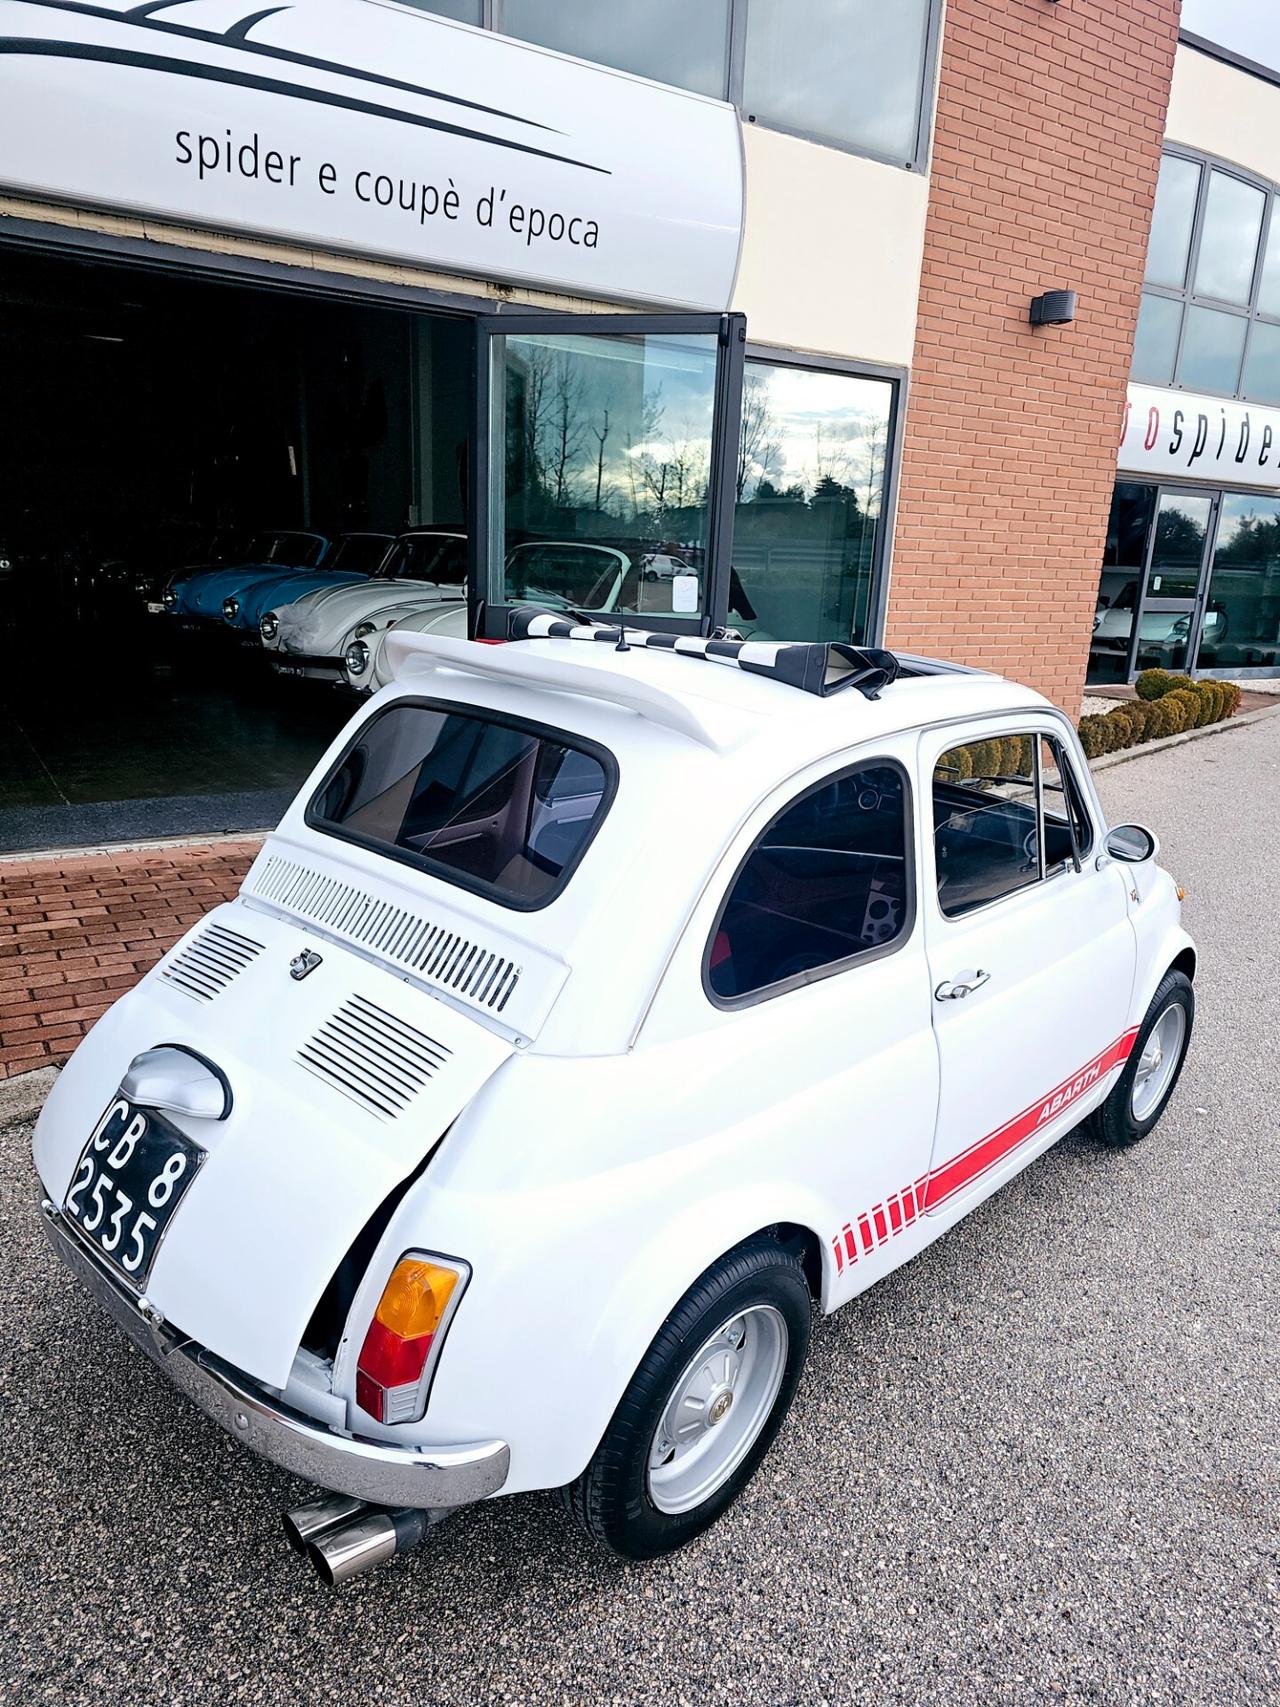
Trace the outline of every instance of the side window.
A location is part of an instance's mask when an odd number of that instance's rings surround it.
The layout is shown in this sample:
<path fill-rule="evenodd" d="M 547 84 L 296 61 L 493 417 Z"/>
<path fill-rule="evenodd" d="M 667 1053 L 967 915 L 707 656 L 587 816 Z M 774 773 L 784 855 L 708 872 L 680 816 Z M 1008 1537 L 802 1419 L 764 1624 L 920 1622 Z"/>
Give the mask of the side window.
<path fill-rule="evenodd" d="M 1077 776 L 1060 743 L 1053 738 L 1014 734 L 968 743 L 945 752 L 935 766 L 933 785 L 934 825 L 939 907 L 944 916 L 957 917 L 1053 875 L 1083 859 L 1092 846 L 1092 829 Z"/>
<path fill-rule="evenodd" d="M 817 978 L 894 942 L 908 929 L 914 909 L 906 776 L 897 764 L 882 762 L 848 771 L 807 791 L 770 823 L 739 868 L 712 933 L 705 964 L 705 983 L 713 999 L 725 1003 Z"/>
<path fill-rule="evenodd" d="M 1037 882 L 1041 874 L 1039 828 L 1033 742 L 1031 736 L 1013 735 L 973 742 L 949 750 L 937 761 L 933 781 L 934 829 L 939 905 L 944 916 L 955 917 Z"/>

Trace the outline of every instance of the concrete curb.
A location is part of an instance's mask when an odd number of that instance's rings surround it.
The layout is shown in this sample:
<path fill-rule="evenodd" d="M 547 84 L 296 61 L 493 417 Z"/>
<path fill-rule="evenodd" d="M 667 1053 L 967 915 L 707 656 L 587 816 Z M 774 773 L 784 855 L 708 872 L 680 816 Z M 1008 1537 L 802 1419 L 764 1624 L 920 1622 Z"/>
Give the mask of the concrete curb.
<path fill-rule="evenodd" d="M 59 1068 L 51 1066 L 35 1069 L 0 1082 L 0 1131 L 35 1118 L 58 1075 Z"/>
<path fill-rule="evenodd" d="M 89 859 L 152 851 L 161 852 L 189 847 L 212 847 L 243 844 L 259 844 L 273 831 L 269 828 L 167 838 L 0 853 L 0 867 L 9 864 L 42 862 L 59 863 L 81 858 Z"/>
<path fill-rule="evenodd" d="M 1265 707 L 1154 741 L 1139 744 L 1131 748 L 1089 760 L 1090 771 L 1096 772 L 1205 737 L 1240 729 L 1280 712 L 1280 705 Z"/>

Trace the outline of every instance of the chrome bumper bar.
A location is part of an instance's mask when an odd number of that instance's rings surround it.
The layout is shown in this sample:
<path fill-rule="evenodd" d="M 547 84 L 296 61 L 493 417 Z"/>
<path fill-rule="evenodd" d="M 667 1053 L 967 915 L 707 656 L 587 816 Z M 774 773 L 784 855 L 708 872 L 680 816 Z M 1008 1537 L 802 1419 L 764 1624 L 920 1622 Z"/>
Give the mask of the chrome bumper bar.
<path fill-rule="evenodd" d="M 299 1412 L 191 1340 L 185 1340 L 162 1321 L 147 1319 L 145 1303 L 134 1298 L 89 1252 L 52 1201 L 42 1197 L 41 1206 L 46 1234 L 55 1251 L 123 1331 L 205 1415 L 251 1450 L 285 1470 L 322 1487 L 382 1506 L 443 1509 L 464 1505 L 498 1492 L 506 1481 L 510 1458 L 509 1446 L 499 1441 L 433 1447 L 399 1446 L 340 1435 Z"/>

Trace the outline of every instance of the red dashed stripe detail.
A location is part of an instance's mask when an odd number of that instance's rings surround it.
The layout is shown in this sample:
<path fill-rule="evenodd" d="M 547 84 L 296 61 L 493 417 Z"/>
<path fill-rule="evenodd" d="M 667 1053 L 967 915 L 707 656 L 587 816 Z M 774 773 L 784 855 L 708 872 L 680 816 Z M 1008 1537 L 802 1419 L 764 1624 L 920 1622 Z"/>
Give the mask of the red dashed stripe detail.
<path fill-rule="evenodd" d="M 856 1217 L 857 1237 L 851 1220 L 833 1240 L 838 1274 L 858 1260 L 858 1238 L 865 1255 L 912 1225 L 919 1216 L 940 1206 L 996 1166 L 1115 1067 L 1127 1060 L 1139 1030 L 1134 1026 L 1070 1078 L 1028 1108 L 939 1167 Z"/>

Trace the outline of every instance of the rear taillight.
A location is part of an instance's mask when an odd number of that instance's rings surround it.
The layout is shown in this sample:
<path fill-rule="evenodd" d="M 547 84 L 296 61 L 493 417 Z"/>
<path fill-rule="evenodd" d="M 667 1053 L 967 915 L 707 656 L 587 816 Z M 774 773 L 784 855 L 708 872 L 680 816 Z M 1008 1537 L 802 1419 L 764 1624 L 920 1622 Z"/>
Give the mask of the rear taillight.
<path fill-rule="evenodd" d="M 357 1361 L 356 1400 L 359 1408 L 381 1423 L 390 1424 L 416 1420 L 424 1414 L 431 1374 L 446 1330 L 471 1273 L 467 1265 L 452 1259 L 446 1261 L 411 1252 L 398 1261 L 384 1289 Z"/>

